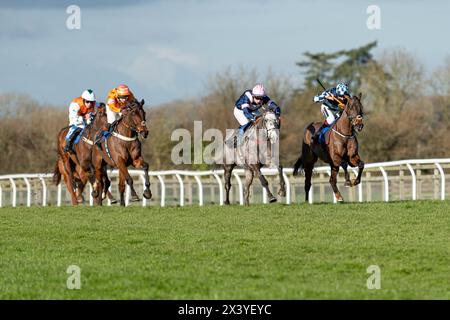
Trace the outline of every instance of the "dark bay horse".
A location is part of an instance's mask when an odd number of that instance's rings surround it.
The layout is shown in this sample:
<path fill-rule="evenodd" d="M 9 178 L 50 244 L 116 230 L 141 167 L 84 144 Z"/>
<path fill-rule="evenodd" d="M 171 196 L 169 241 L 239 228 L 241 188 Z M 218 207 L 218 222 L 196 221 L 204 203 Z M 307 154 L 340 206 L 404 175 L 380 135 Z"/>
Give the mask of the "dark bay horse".
<path fill-rule="evenodd" d="M 148 163 L 144 161 L 141 151 L 141 143 L 138 138 L 138 135 L 146 139 L 148 135 L 148 130 L 146 126 L 146 115 L 143 108 L 144 100 L 139 101 L 135 100 L 124 108 L 121 112 L 121 116 L 118 120 L 113 132 L 108 138 L 102 139 L 98 146 L 93 148 L 92 161 L 95 171 L 95 178 L 94 196 L 96 199 L 96 203 L 101 205 L 101 197 L 100 193 L 103 188 L 103 177 L 106 165 L 119 169 L 119 182 L 120 204 L 125 207 L 125 180 L 130 187 L 132 196 L 132 201 L 139 201 L 139 198 L 133 186 L 133 180 L 130 175 L 127 168 L 131 165 L 138 169 L 143 169 L 145 176 L 145 189 L 143 195 L 146 199 L 151 199 L 152 195 L 150 189 L 150 184 L 148 172 L 149 167 Z"/>
<path fill-rule="evenodd" d="M 104 105 L 100 105 L 94 113 L 92 122 L 86 126 L 81 134 L 79 142 L 73 146 L 74 153 L 67 153 L 63 151 L 66 143 L 65 138 L 70 127 L 63 128 L 58 134 L 58 158 L 55 167 L 53 180 L 56 185 L 59 184 L 62 174 L 67 188 L 71 196 L 72 205 L 83 202 L 83 192 L 88 180 L 93 184 L 95 180 L 93 166 L 91 166 L 93 142 L 98 131 L 105 128 L 106 124 L 106 113 Z M 112 203 L 116 202 L 113 196 L 108 190 L 110 185 L 110 181 L 107 175 L 106 168 L 103 176 L 105 189 L 103 193 L 103 197 L 108 196 Z"/>
<path fill-rule="evenodd" d="M 311 187 L 311 179 L 314 165 L 319 158 L 330 165 L 331 173 L 329 181 L 337 201 L 342 202 L 343 198 L 337 187 L 337 175 L 339 171 L 339 166 L 343 167 L 346 181 L 345 186 L 350 187 L 359 184 L 364 167 L 364 163 L 360 158 L 358 151 L 358 143 L 355 131 L 360 132 L 363 128 L 363 108 L 361 102 L 361 93 L 357 96 L 350 97 L 339 119 L 335 121 L 330 130 L 327 144 L 322 144 L 312 141 L 312 136 L 317 129 L 321 127 L 321 122 L 312 123 L 307 126 L 303 139 L 301 154 L 294 166 L 294 177 L 300 170 L 304 170 L 305 176 L 305 201 L 308 202 L 309 198 L 309 191 Z M 355 180 L 351 183 L 347 168 L 348 164 L 353 167 L 358 167 L 358 174 Z"/>
<path fill-rule="evenodd" d="M 269 110 L 264 110 L 262 114 L 257 120 L 255 124 L 247 130 L 244 136 L 244 143 L 240 146 L 236 148 L 224 142 L 224 175 L 226 196 L 225 200 L 225 204 L 230 204 L 229 197 L 231 186 L 231 175 L 233 170 L 236 166 L 240 166 L 244 167 L 245 174 L 244 195 L 244 201 L 245 205 L 249 205 L 249 201 L 250 187 L 255 175 L 258 177 L 263 187 L 267 192 L 270 203 L 277 201 L 276 197 L 272 194 L 269 188 L 268 182 L 262 173 L 261 168 L 265 165 L 276 166 L 278 170 L 280 182 L 280 188 L 278 194 L 283 197 L 286 195 L 282 166 L 276 164 L 270 159 L 266 159 L 267 151 L 273 156 L 274 146 L 279 140 L 279 135 L 280 121 L 273 111 Z M 231 137 L 227 137 L 225 141 L 229 141 Z"/>

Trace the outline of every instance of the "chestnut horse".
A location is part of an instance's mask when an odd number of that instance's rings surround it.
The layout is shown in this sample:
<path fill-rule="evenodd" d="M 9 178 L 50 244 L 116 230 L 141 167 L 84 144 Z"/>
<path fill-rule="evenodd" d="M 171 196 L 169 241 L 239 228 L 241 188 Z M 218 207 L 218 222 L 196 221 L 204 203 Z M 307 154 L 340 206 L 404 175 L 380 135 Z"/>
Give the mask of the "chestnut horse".
<path fill-rule="evenodd" d="M 99 106 L 94 114 L 93 122 L 86 126 L 81 135 L 79 143 L 73 145 L 74 153 L 65 153 L 64 149 L 66 142 L 65 138 L 68 132 L 69 127 L 62 128 L 58 135 L 58 158 L 55 167 L 53 179 L 54 183 L 58 185 L 61 179 L 62 174 L 67 188 L 71 196 L 71 201 L 73 205 L 84 201 L 83 194 L 84 188 L 88 180 L 93 184 L 95 180 L 93 168 L 91 164 L 91 154 L 94 139 L 98 130 L 105 128 L 107 122 L 105 108 L 104 104 Z M 104 176 L 103 174 L 105 190 L 102 197 L 108 196 L 112 203 L 116 202 L 111 193 L 108 191 L 110 184 L 105 167 Z"/>
<path fill-rule="evenodd" d="M 120 204 L 125 207 L 125 200 L 124 196 L 125 188 L 125 180 L 130 187 L 132 196 L 132 201 L 140 201 L 133 186 L 133 181 L 128 171 L 127 167 L 131 165 L 138 169 L 143 169 L 145 176 L 145 189 L 143 195 L 146 199 L 151 199 L 152 195 L 150 189 L 150 184 L 148 172 L 149 166 L 143 159 L 141 151 L 141 143 L 138 138 L 138 135 L 146 139 L 148 135 L 148 130 L 146 126 L 146 115 L 143 108 L 144 100 L 138 101 L 136 100 L 121 110 L 121 116 L 118 120 L 110 136 L 101 140 L 97 146 L 93 148 L 92 161 L 95 171 L 95 175 L 96 179 L 94 189 L 94 195 L 97 204 L 101 205 L 102 198 L 100 193 L 103 188 L 103 177 L 106 165 L 119 169 L 119 182 Z"/>
<path fill-rule="evenodd" d="M 360 132 L 363 128 L 363 108 L 361 102 L 361 92 L 358 96 L 354 96 L 349 99 L 339 118 L 332 126 L 329 131 L 328 143 L 322 144 L 311 140 L 315 131 L 321 126 L 321 122 L 312 123 L 307 126 L 303 139 L 301 155 L 298 159 L 294 166 L 294 176 L 298 174 L 299 170 L 303 170 L 305 175 L 305 201 L 308 202 L 309 198 L 309 191 L 311 187 L 311 179 L 314 165 L 319 158 L 330 165 L 331 173 L 329 181 L 337 201 L 342 202 L 343 198 L 337 187 L 337 175 L 339 171 L 339 166 L 343 167 L 346 181 L 345 186 L 350 187 L 359 184 L 364 167 L 364 163 L 360 158 L 358 151 L 358 143 L 355 131 Z M 355 180 L 351 182 L 347 169 L 348 163 L 352 167 L 358 167 L 358 174 Z"/>

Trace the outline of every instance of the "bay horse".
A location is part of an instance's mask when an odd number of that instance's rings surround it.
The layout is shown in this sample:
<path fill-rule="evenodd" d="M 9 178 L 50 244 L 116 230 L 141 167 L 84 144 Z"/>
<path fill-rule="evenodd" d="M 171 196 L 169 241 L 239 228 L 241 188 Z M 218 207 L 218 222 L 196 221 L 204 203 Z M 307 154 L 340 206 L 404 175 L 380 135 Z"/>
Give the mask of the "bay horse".
<path fill-rule="evenodd" d="M 80 135 L 78 143 L 73 145 L 74 153 L 68 153 L 64 152 L 64 148 L 67 143 L 65 139 L 70 127 L 62 128 L 58 134 L 58 158 L 56 162 L 54 172 L 53 181 L 57 186 L 61 179 L 62 174 L 67 188 L 71 196 L 71 203 L 75 205 L 84 201 L 83 192 L 89 178 L 92 185 L 95 181 L 94 172 L 91 162 L 92 158 L 91 156 L 94 138 L 99 130 L 105 128 L 106 124 L 106 113 L 104 104 L 101 104 L 93 114 L 93 119 L 91 123 L 87 125 Z M 103 194 L 103 199 L 107 196 L 111 200 L 111 204 L 117 202 L 109 191 L 110 181 L 107 175 L 106 168 L 103 176 L 105 188 Z"/>
<path fill-rule="evenodd" d="M 103 189 L 103 176 L 105 171 L 106 165 L 119 169 L 119 183 L 120 205 L 125 207 L 125 180 L 131 189 L 132 201 L 138 201 L 140 200 L 133 186 L 133 180 L 128 171 L 127 167 L 131 165 L 138 169 L 143 169 L 145 177 L 145 189 L 143 195 L 146 199 L 151 199 L 150 182 L 148 172 L 149 167 L 148 163 L 144 161 L 141 150 L 141 143 L 138 138 L 138 135 L 145 139 L 148 137 L 148 130 L 146 126 L 146 114 L 143 108 L 144 100 L 139 101 L 135 100 L 121 110 L 121 115 L 116 124 L 110 136 L 101 140 L 95 148 L 93 148 L 92 161 L 95 172 L 94 196 L 97 204 L 101 205 L 102 198 L 100 194 Z"/>
<path fill-rule="evenodd" d="M 358 144 L 356 132 L 361 132 L 364 126 L 363 121 L 363 107 L 361 103 L 361 99 L 362 93 L 357 96 L 349 97 L 340 117 L 335 122 L 331 127 L 329 131 L 328 143 L 320 144 L 320 142 L 312 141 L 312 137 L 315 132 L 321 126 L 321 122 L 310 123 L 305 129 L 302 145 L 301 154 L 294 166 L 294 176 L 298 175 L 299 171 L 304 171 L 305 177 L 305 201 L 308 202 L 309 198 L 309 191 L 311 187 L 311 179 L 314 165 L 319 158 L 330 165 L 331 173 L 329 181 L 337 201 L 342 202 L 343 198 L 337 186 L 337 175 L 339 171 L 339 167 L 343 166 L 345 177 L 345 186 L 350 187 L 358 185 L 361 181 L 361 177 L 364 167 L 364 163 L 360 158 L 358 151 Z M 348 164 L 352 167 L 358 167 L 358 173 L 356 179 L 352 182 L 347 170 Z"/>
<path fill-rule="evenodd" d="M 272 158 L 269 159 L 265 158 L 268 149 L 272 157 L 273 148 L 279 139 L 280 120 L 274 112 L 270 110 L 263 109 L 262 113 L 251 127 L 247 129 L 244 135 L 244 143 L 236 148 L 226 142 L 224 144 L 224 162 L 225 197 L 225 204 L 230 205 L 229 196 L 231 185 L 231 177 L 233 169 L 237 166 L 243 167 L 245 172 L 244 195 L 244 201 L 245 205 L 249 205 L 249 201 L 250 187 L 255 175 L 258 177 L 264 189 L 266 190 L 270 203 L 278 201 L 272 193 L 269 188 L 268 182 L 260 170 L 264 165 L 269 164 L 269 166 L 276 166 L 278 170 L 280 182 L 280 188 L 278 194 L 283 197 L 286 195 L 283 173 L 283 167 L 277 163 L 273 163 Z M 225 141 L 229 141 L 234 137 L 227 137 Z"/>

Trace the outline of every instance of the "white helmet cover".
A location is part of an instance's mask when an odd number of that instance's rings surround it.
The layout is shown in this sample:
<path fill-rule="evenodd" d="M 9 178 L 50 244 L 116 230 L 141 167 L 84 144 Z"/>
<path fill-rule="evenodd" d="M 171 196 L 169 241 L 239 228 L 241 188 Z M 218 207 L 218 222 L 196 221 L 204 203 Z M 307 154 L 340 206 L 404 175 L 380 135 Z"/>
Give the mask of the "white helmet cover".
<path fill-rule="evenodd" d="M 94 93 L 93 90 L 89 89 L 88 89 L 84 91 L 81 96 L 84 100 L 89 101 L 96 101 L 96 98 Z"/>

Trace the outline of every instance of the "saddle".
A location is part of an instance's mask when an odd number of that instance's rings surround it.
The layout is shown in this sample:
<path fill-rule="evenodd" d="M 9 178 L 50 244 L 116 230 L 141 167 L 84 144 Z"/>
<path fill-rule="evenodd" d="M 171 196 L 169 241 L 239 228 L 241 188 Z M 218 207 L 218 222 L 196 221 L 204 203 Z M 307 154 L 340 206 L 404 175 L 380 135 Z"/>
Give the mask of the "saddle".
<path fill-rule="evenodd" d="M 328 145 L 330 141 L 330 136 L 331 130 L 334 125 L 334 124 L 331 125 L 323 129 L 320 133 L 318 139 L 319 144 L 324 145 Z"/>
<path fill-rule="evenodd" d="M 237 128 L 236 130 L 235 128 L 232 134 L 225 142 L 225 144 L 231 148 L 237 148 L 237 138 L 240 128 Z M 251 130 L 251 128 L 255 127 L 259 121 L 260 121 L 261 117 L 259 117 L 253 122 L 249 122 L 245 128 L 244 129 L 243 139 L 245 142 L 245 139 L 248 134 Z"/>

